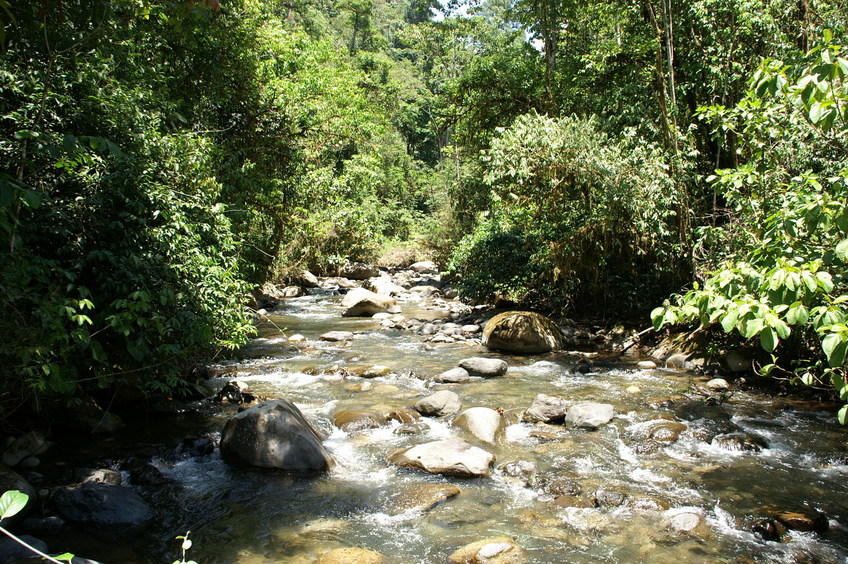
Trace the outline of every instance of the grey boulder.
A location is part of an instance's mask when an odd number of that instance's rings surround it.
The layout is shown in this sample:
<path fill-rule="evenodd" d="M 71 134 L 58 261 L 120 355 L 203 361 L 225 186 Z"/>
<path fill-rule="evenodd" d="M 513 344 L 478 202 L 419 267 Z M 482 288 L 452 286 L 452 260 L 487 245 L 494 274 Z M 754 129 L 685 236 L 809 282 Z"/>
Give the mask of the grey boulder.
<path fill-rule="evenodd" d="M 284 399 L 276 399 L 264 402 L 254 407 L 243 410 L 227 422 L 222 433 L 220 451 L 224 460 L 232 463 L 294 471 L 321 471 L 330 469 L 333 464 L 332 458 L 323 446 L 319 435 L 293 403 Z"/>

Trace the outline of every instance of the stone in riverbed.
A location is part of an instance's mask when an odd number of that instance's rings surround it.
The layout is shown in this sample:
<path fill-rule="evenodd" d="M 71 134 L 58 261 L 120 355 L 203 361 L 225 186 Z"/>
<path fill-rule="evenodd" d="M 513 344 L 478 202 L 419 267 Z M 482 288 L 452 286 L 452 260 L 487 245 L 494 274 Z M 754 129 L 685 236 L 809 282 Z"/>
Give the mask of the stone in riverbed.
<path fill-rule="evenodd" d="M 332 550 L 320 556 L 317 561 L 317 564 L 382 564 L 385 560 L 384 556 L 377 552 L 359 548 L 350 547 L 348 548 L 341 548 Z"/>
<path fill-rule="evenodd" d="M 466 442 L 454 439 L 448 439 L 421 444 L 406 450 L 397 452 L 390 457 L 390 462 L 399 466 L 419 469 L 430 473 L 458 477 L 469 478 L 489 475 L 491 466 L 494 462 L 494 455 L 484 450 L 470 445 Z"/>
<path fill-rule="evenodd" d="M 344 309 L 342 313 L 342 317 L 370 317 L 379 312 L 399 313 L 400 310 L 395 299 L 387 296 L 380 295 L 362 288 L 356 288 L 349 291 L 343 299 L 341 304 Z"/>
<path fill-rule="evenodd" d="M 79 525 L 107 540 L 116 540 L 132 535 L 148 524 L 154 518 L 151 509 L 137 493 L 129 487 L 90 482 L 77 487 L 64 487 L 56 490 L 49 500 L 50 507 L 67 522 Z"/>
<path fill-rule="evenodd" d="M 502 415 L 495 410 L 484 407 L 472 407 L 459 414 L 453 421 L 453 425 L 470 433 L 478 439 L 486 443 L 494 444 L 499 435 L 503 433 L 504 427 Z"/>
<path fill-rule="evenodd" d="M 762 438 L 758 436 L 741 432 L 736 432 L 717 435 L 712 439 L 711 444 L 727 450 L 747 452 L 759 452 L 764 448 L 768 448 L 768 443 Z"/>
<path fill-rule="evenodd" d="M 466 370 L 470 376 L 484 377 L 484 378 L 501 376 L 506 373 L 509 367 L 507 363 L 501 359 L 497 359 L 478 357 L 474 357 L 461 360 L 457 366 Z"/>
<path fill-rule="evenodd" d="M 420 400 L 413 406 L 416 411 L 426 416 L 444 416 L 456 413 L 461 409 L 462 405 L 457 394 L 448 390 L 442 390 Z"/>
<path fill-rule="evenodd" d="M 509 537 L 498 537 L 478 541 L 460 548 L 449 556 L 448 561 L 452 564 L 517 564 L 525 562 L 525 556 L 521 548 Z"/>
<path fill-rule="evenodd" d="M 460 367 L 456 367 L 446 371 L 434 377 L 434 381 L 440 383 L 461 383 L 469 380 L 470 378 L 468 371 Z"/>
<path fill-rule="evenodd" d="M 798 511 L 780 511 L 775 514 L 774 518 L 789 529 L 800 531 L 812 531 L 820 533 L 826 533 L 829 527 L 829 521 L 826 515 L 814 509 L 806 508 L 804 510 Z"/>
<path fill-rule="evenodd" d="M 27 495 L 28 499 L 25 507 L 17 514 L 2 520 L 2 526 L 8 528 L 9 524 L 20 519 L 37 503 L 36 492 L 32 485 L 20 475 L 12 469 L 5 465 L 0 464 L 0 494 L 10 490 L 17 490 Z"/>
<path fill-rule="evenodd" d="M 431 261 L 420 261 L 412 264 L 409 268 L 415 272 L 420 273 L 431 273 L 433 274 L 438 273 L 438 265 Z"/>
<path fill-rule="evenodd" d="M 319 340 L 330 342 L 334 342 L 347 341 L 353 339 L 354 335 L 351 331 L 330 331 L 319 336 Z"/>
<path fill-rule="evenodd" d="M 564 420 L 567 412 L 567 407 L 565 401 L 556 397 L 543 394 L 538 394 L 534 399 L 533 403 L 530 408 L 526 410 L 522 416 L 522 421 L 533 423 L 542 422 L 547 423 L 556 422 L 560 422 Z"/>
<path fill-rule="evenodd" d="M 356 263 L 348 263 L 341 267 L 339 272 L 339 276 L 347 278 L 351 280 L 366 280 L 372 278 L 378 277 L 381 273 L 378 267 L 355 262 Z"/>
<path fill-rule="evenodd" d="M 572 427 L 596 428 L 611 421 L 614 415 L 614 406 L 607 404 L 592 402 L 581 402 L 572 405 L 568 410 L 566 417 L 566 423 Z"/>
<path fill-rule="evenodd" d="M 333 422 L 335 426 L 347 432 L 354 432 L 369 429 L 377 428 L 387 423 L 387 419 L 384 415 L 373 410 L 365 409 L 351 409 L 337 412 L 333 417 Z"/>
<path fill-rule="evenodd" d="M 11 564 L 26 559 L 39 558 L 37 554 L 30 549 L 11 538 L 5 537 L 0 538 L 0 564 Z M 48 545 L 42 540 L 29 535 L 20 535 L 19 538 L 28 544 L 44 553 L 49 551 Z M 25 560 L 28 562 L 37 560 Z"/>
<path fill-rule="evenodd" d="M 295 471 L 321 471 L 329 469 L 333 464 L 332 458 L 323 446 L 319 435 L 293 403 L 284 399 L 274 399 L 244 410 L 227 422 L 222 433 L 220 449 L 222 457 L 227 461 L 261 467 Z"/>
<path fill-rule="evenodd" d="M 536 354 L 561 349 L 565 341 L 562 331 L 554 321 L 542 315 L 532 312 L 511 311 L 499 314 L 487 322 L 483 332 L 482 345 L 491 350 L 497 350 L 523 354 Z"/>
<path fill-rule="evenodd" d="M 653 361 L 649 360 L 645 360 L 638 362 L 637 366 L 639 369 L 646 370 L 656 369 L 657 368 L 657 364 Z"/>
<path fill-rule="evenodd" d="M 391 510 L 392 514 L 397 514 L 412 510 L 417 511 L 426 512 L 446 500 L 458 495 L 462 492 L 457 486 L 450 484 L 415 484 L 410 487 L 408 487 L 393 501 Z"/>

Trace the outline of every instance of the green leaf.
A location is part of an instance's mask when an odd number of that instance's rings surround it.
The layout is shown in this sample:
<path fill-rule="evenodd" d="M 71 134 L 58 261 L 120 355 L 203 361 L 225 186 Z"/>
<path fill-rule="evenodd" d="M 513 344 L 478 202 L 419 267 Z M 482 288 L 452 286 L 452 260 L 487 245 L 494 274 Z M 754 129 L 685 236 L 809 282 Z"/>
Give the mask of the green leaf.
<path fill-rule="evenodd" d="M 837 416 L 839 423 L 844 425 L 846 422 L 847 417 L 848 419 L 848 404 L 841 406 Z"/>
<path fill-rule="evenodd" d="M 765 327 L 760 334 L 760 343 L 763 348 L 768 352 L 773 352 L 775 349 L 779 341 L 775 331 L 770 327 Z"/>
<path fill-rule="evenodd" d="M 822 339 L 822 350 L 824 351 L 830 366 L 834 368 L 839 368 L 845 363 L 846 351 L 848 351 L 848 341 L 844 340 L 841 334 L 837 333 L 830 333 Z"/>
<path fill-rule="evenodd" d="M 736 325 L 738 318 L 739 312 L 737 308 L 732 308 L 727 311 L 726 315 L 722 319 L 721 323 L 723 330 L 727 333 L 731 333 Z"/>
<path fill-rule="evenodd" d="M 4 519 L 16 515 L 25 507 L 30 497 L 26 494 L 17 490 L 8 490 L 0 498 L 0 519 Z"/>
<path fill-rule="evenodd" d="M 835 255 L 843 261 L 848 261 L 848 238 L 838 243 L 835 249 Z"/>

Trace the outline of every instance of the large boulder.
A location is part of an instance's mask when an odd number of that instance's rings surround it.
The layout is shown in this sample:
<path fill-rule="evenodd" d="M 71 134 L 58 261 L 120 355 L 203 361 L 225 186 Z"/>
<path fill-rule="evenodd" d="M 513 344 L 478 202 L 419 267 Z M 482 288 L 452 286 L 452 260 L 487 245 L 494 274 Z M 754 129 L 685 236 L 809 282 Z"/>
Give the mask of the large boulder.
<path fill-rule="evenodd" d="M 49 501 L 51 508 L 67 522 L 81 526 L 107 540 L 119 540 L 137 532 L 152 520 L 153 514 L 149 506 L 133 489 L 123 486 L 89 482 L 77 487 L 63 487 L 55 491 Z"/>
<path fill-rule="evenodd" d="M 506 373 L 508 369 L 508 365 L 504 360 L 500 359 L 477 357 L 474 357 L 461 360 L 457 366 L 466 370 L 470 376 L 487 377 L 494 377 L 501 376 Z"/>
<path fill-rule="evenodd" d="M 423 470 L 429 473 L 468 478 L 489 475 L 491 466 L 494 462 L 494 457 L 491 453 L 460 440 L 448 439 L 421 444 L 404 451 L 399 451 L 390 457 L 390 461 L 398 466 L 415 468 Z"/>
<path fill-rule="evenodd" d="M 414 405 L 414 409 L 423 415 L 428 416 L 441 416 L 450 415 L 459 411 L 462 406 L 458 395 L 448 390 L 442 390 L 428 396 L 420 400 Z"/>
<path fill-rule="evenodd" d="M 397 300 L 388 296 L 383 296 L 362 288 L 356 288 L 349 291 L 342 300 L 342 306 L 344 310 L 342 314 L 345 317 L 370 317 L 377 313 L 383 312 L 398 313 Z"/>
<path fill-rule="evenodd" d="M 482 344 L 489 349 L 510 352 L 520 354 L 534 354 L 548 352 L 562 348 L 565 340 L 562 330 L 553 320 L 533 312 L 512 311 L 499 314 L 487 322 L 483 331 Z"/>
<path fill-rule="evenodd" d="M 264 402 L 254 407 L 243 410 L 227 422 L 222 433 L 220 449 L 222 457 L 229 462 L 249 465 L 266 468 L 274 468 L 292 471 L 321 471 L 329 469 L 333 463 L 332 458 L 323 446 L 319 435 L 293 403 L 284 399 L 277 399 Z"/>
<path fill-rule="evenodd" d="M 459 414 L 453 421 L 453 425 L 468 432 L 478 439 L 486 443 L 493 444 L 504 429 L 503 417 L 496 410 L 484 407 L 472 407 Z"/>

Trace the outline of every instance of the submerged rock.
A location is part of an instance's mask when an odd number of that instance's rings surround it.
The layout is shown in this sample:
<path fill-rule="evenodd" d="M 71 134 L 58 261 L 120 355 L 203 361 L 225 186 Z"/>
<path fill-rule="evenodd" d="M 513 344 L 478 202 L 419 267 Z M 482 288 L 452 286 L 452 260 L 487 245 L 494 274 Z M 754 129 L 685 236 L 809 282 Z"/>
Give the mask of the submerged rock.
<path fill-rule="evenodd" d="M 384 415 L 373 410 L 365 409 L 351 409 L 337 412 L 333 417 L 333 423 L 339 428 L 347 432 L 354 432 L 369 429 L 377 428 L 387 423 L 387 419 Z"/>
<path fill-rule="evenodd" d="M 318 559 L 317 564 L 382 564 L 385 560 L 384 556 L 380 553 L 364 549 L 363 548 L 341 548 L 332 550 L 322 555 Z"/>
<path fill-rule="evenodd" d="M 41 558 L 35 552 L 11 538 L 3 536 L 0 540 L 0 564 L 9 564 L 31 558 Z M 43 553 L 49 552 L 48 545 L 42 540 L 29 535 L 19 535 L 20 539 Z"/>
<path fill-rule="evenodd" d="M 412 510 L 424 512 L 447 500 L 460 494 L 461 490 L 457 486 L 450 484 L 415 484 L 406 488 L 392 503 L 392 513 L 397 514 Z"/>
<path fill-rule="evenodd" d="M 750 452 L 759 452 L 764 448 L 768 448 L 768 443 L 760 437 L 742 432 L 730 433 L 717 435 L 712 439 L 711 444 L 727 450 Z"/>
<path fill-rule="evenodd" d="M 812 531 L 820 533 L 828 532 L 829 526 L 829 521 L 826 515 L 814 509 L 809 508 L 799 511 L 789 511 L 785 510 L 777 512 L 773 517 L 788 529 L 800 531 Z"/>
<path fill-rule="evenodd" d="M 333 463 L 331 456 L 322 445 L 320 436 L 293 403 L 284 399 L 274 399 L 244 410 L 227 422 L 222 433 L 220 450 L 223 458 L 230 462 L 262 467 L 294 471 L 320 471 L 329 469 Z"/>
<path fill-rule="evenodd" d="M 453 421 L 453 425 L 470 433 L 478 439 L 486 443 L 494 444 L 498 436 L 503 433 L 504 427 L 502 415 L 495 410 L 484 407 L 472 407 L 459 414 Z"/>
<path fill-rule="evenodd" d="M 459 362 L 458 366 L 467 371 L 469 375 L 481 377 L 494 377 L 501 376 L 507 372 L 509 366 L 504 360 L 479 357 L 475 357 L 465 359 Z"/>
<path fill-rule="evenodd" d="M 390 457 L 390 462 L 399 466 L 420 469 L 430 473 L 451 476 L 469 478 L 489 475 L 491 466 L 494 462 L 494 457 L 491 453 L 462 441 L 454 439 L 450 439 L 425 443 L 396 453 Z"/>
<path fill-rule="evenodd" d="M 532 354 L 548 352 L 562 348 L 565 338 L 560 328 L 553 320 L 533 312 L 512 311 L 499 314 L 487 322 L 483 331 L 482 344 L 490 350 L 497 350 L 523 354 Z"/>
<path fill-rule="evenodd" d="M 462 405 L 457 394 L 448 390 L 442 390 L 420 400 L 414 405 L 414 409 L 423 415 L 428 416 L 442 416 L 456 413 L 461 409 Z"/>
<path fill-rule="evenodd" d="M 525 556 L 521 548 L 516 545 L 513 539 L 506 537 L 496 537 L 475 542 L 460 548 L 449 556 L 448 561 L 452 564 L 517 564 L 525 562 Z"/>

